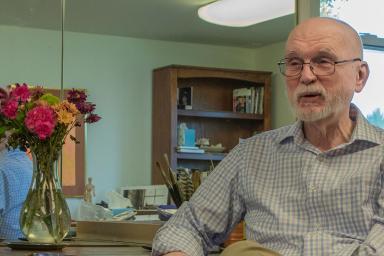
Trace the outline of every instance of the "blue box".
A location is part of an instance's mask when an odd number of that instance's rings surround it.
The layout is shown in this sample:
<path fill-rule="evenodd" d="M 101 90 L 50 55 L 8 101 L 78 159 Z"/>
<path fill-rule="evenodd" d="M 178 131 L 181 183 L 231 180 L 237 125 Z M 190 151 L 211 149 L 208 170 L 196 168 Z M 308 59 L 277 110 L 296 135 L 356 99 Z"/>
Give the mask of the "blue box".
<path fill-rule="evenodd" d="M 185 138 L 185 142 L 184 146 L 195 146 L 195 130 L 193 129 L 185 129 L 184 132 Z"/>

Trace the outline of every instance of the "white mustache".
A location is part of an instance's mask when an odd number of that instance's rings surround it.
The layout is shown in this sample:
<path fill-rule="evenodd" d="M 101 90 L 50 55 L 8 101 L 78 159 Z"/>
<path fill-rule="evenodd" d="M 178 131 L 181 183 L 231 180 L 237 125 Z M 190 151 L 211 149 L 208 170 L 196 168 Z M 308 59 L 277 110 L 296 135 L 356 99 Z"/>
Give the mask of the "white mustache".
<path fill-rule="evenodd" d="M 320 94 L 321 97 L 326 98 L 327 94 L 325 90 L 322 86 L 312 85 L 310 86 L 301 86 L 297 87 L 294 93 L 294 99 L 297 100 L 301 97 L 310 94 Z"/>

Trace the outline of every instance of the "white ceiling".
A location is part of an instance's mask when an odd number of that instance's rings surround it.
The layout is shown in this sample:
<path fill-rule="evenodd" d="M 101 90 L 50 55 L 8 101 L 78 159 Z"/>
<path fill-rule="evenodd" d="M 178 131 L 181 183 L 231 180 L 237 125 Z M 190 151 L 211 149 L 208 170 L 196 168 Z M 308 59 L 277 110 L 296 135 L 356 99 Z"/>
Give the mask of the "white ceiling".
<path fill-rule="evenodd" d="M 65 31 L 102 34 L 172 41 L 234 46 L 243 47 L 257 47 L 276 42 L 284 41 L 294 24 L 294 14 L 243 28 L 234 28 L 220 26 L 208 23 L 198 18 L 197 8 L 214 0 L 65 0 Z M 0 24 L 60 30 L 61 26 L 61 0 L 0 0 Z"/>

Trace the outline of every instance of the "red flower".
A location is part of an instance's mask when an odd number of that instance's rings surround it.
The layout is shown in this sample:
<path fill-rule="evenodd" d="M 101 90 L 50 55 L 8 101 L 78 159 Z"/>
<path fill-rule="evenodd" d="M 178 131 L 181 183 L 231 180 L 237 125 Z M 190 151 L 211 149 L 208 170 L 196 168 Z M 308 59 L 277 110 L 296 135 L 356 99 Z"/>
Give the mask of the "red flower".
<path fill-rule="evenodd" d="M 56 124 L 55 115 L 54 111 L 49 107 L 47 106 L 38 106 L 27 112 L 25 120 L 25 124 L 28 129 L 32 132 L 38 135 L 39 138 L 43 140 L 49 137 L 50 137 L 54 130 Z"/>
<path fill-rule="evenodd" d="M 28 88 L 27 84 L 23 83 L 24 84 L 20 86 L 20 84 L 16 84 L 16 87 L 11 91 L 10 95 L 12 98 L 16 98 L 17 102 L 18 101 L 26 102 L 30 97 L 30 92 Z"/>
<path fill-rule="evenodd" d="M 15 119 L 17 114 L 18 106 L 18 102 L 15 100 L 7 100 L 2 106 L 1 112 L 5 115 L 4 116 L 10 119 Z"/>

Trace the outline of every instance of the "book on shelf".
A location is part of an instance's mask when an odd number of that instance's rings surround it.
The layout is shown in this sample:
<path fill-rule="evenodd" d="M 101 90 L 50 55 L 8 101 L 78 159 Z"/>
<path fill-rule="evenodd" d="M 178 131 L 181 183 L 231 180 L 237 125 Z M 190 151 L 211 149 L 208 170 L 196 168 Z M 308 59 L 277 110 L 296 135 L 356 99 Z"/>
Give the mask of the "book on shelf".
<path fill-rule="evenodd" d="M 254 113 L 260 114 L 263 114 L 263 107 L 264 99 L 263 101 L 264 93 L 264 87 L 259 87 L 259 97 L 260 99 L 258 103 L 258 111 Z"/>
<path fill-rule="evenodd" d="M 263 104 L 264 88 L 262 87 L 252 87 L 248 88 L 237 88 L 233 90 L 233 112 L 247 113 L 262 114 L 263 112 Z"/>
<path fill-rule="evenodd" d="M 175 148 L 178 149 L 187 149 L 194 150 L 201 149 L 199 147 L 195 146 L 189 146 L 183 145 L 179 145 Z"/>
<path fill-rule="evenodd" d="M 252 96 L 252 93 L 250 88 L 238 88 L 233 90 L 233 112 L 248 113 L 250 113 Z"/>
<path fill-rule="evenodd" d="M 177 148 L 176 146 L 176 151 L 180 153 L 197 153 L 201 154 L 205 153 L 205 150 L 203 149 L 201 149 L 197 147 L 193 148 L 191 147 L 187 147 L 187 148 L 182 146 L 178 146 Z"/>

